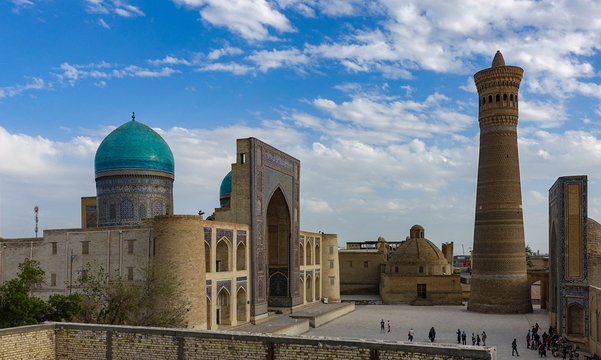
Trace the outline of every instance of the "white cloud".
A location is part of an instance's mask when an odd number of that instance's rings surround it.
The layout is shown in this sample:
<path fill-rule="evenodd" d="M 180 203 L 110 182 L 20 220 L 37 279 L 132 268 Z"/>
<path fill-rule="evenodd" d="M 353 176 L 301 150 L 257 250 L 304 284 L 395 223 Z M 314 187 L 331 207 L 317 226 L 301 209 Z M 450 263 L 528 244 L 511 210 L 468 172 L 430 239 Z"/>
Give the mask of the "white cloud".
<path fill-rule="evenodd" d="M 133 77 L 154 78 L 168 77 L 176 73 L 180 73 L 181 71 L 168 67 L 163 67 L 157 70 L 153 70 L 133 65 L 121 67 L 103 62 L 96 64 L 83 65 L 64 63 L 58 68 L 63 72 L 56 74 L 59 81 L 65 81 L 73 86 L 80 80 L 89 78 L 96 79 L 101 79 L 103 80 L 95 83 L 98 85 L 105 86 L 108 79 L 117 78 Z"/>
<path fill-rule="evenodd" d="M 333 213 L 333 210 L 326 201 L 318 199 L 313 198 L 309 199 L 301 198 L 301 204 L 302 210 L 311 212 L 319 214 L 329 214 Z"/>
<path fill-rule="evenodd" d="M 237 47 L 232 47 L 228 45 L 226 45 L 226 46 L 220 49 L 216 49 L 211 51 L 207 56 L 208 60 L 216 60 L 224 56 L 239 55 L 243 54 L 243 50 Z"/>
<path fill-rule="evenodd" d="M 86 5 L 85 9 L 88 13 L 97 14 L 115 14 L 120 16 L 129 18 L 130 17 L 145 16 L 145 13 L 138 7 L 130 4 L 126 1 L 118 0 L 84 0 Z"/>
<path fill-rule="evenodd" d="M 259 41 L 271 39 L 272 37 L 269 33 L 269 28 L 273 28 L 280 32 L 290 32 L 294 30 L 288 19 L 281 13 L 274 8 L 270 2 L 263 0 L 232 0 L 228 1 L 216 0 L 172 0 L 177 4 L 191 8 L 198 9 L 202 19 L 215 26 L 226 27 L 231 31 L 250 41 Z"/>
<path fill-rule="evenodd" d="M 205 65 L 198 68 L 197 71 L 217 71 L 230 72 L 236 75 L 243 75 L 253 71 L 254 69 L 246 65 L 233 63 L 214 63 Z"/>
<path fill-rule="evenodd" d="M 21 84 L 13 86 L 0 87 L 0 99 L 7 98 L 19 95 L 30 90 L 37 90 L 46 89 L 52 87 L 49 85 L 41 78 L 34 77 L 31 82 L 25 84 Z"/>
<path fill-rule="evenodd" d="M 101 18 L 99 19 L 98 20 L 98 24 L 103 27 L 109 30 L 111 29 L 109 25 Z"/>
<path fill-rule="evenodd" d="M 260 71 L 267 72 L 268 70 L 285 66 L 292 67 L 307 64 L 309 60 L 309 58 L 296 49 L 280 50 L 274 50 L 271 51 L 263 50 L 255 52 L 247 58 L 255 63 Z"/>

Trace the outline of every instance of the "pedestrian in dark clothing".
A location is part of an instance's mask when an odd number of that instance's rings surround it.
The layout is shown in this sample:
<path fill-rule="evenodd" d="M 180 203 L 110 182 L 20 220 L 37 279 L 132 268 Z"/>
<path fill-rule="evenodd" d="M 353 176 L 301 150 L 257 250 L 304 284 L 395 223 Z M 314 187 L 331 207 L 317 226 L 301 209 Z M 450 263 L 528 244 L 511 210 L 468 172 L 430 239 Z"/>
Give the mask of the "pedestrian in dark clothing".
<path fill-rule="evenodd" d="M 383 319 L 382 319 L 380 323 L 381 327 L 381 332 L 384 332 L 385 330 L 385 323 Z"/>
<path fill-rule="evenodd" d="M 527 346 L 528 350 L 530 348 L 530 344 L 531 336 L 530 330 L 528 330 L 526 337 Z"/>
<path fill-rule="evenodd" d="M 486 340 L 487 336 L 485 332 L 486 331 L 483 331 L 482 335 L 481 339 L 482 337 L 483 346 L 486 346 Z"/>
<path fill-rule="evenodd" d="M 388 320 L 387 329 L 388 329 L 387 332 L 390 332 L 391 328 L 390 324 L 390 320 Z"/>
<path fill-rule="evenodd" d="M 434 342 L 435 340 L 436 333 L 434 327 L 431 327 L 430 331 L 429 329 L 429 333 L 428 337 L 430 341 L 430 342 Z"/>
<path fill-rule="evenodd" d="M 456 331 L 457 337 L 457 343 L 460 344 L 461 342 L 461 333 L 460 329 L 457 329 L 457 333 Z"/>
<path fill-rule="evenodd" d="M 465 331 L 463 331 L 461 336 L 462 340 L 462 345 L 466 345 L 466 339 L 467 335 L 466 335 Z"/>
<path fill-rule="evenodd" d="M 517 348 L 517 341 L 514 337 L 514 339 L 512 343 L 512 356 L 514 356 L 514 352 L 518 357 L 519 355 Z"/>
<path fill-rule="evenodd" d="M 472 335 L 472 345 L 474 346 L 476 343 L 476 338 L 473 332 Z"/>
<path fill-rule="evenodd" d="M 478 334 L 476 338 L 476 342 L 477 346 L 479 346 L 481 341 L 479 334 Z"/>

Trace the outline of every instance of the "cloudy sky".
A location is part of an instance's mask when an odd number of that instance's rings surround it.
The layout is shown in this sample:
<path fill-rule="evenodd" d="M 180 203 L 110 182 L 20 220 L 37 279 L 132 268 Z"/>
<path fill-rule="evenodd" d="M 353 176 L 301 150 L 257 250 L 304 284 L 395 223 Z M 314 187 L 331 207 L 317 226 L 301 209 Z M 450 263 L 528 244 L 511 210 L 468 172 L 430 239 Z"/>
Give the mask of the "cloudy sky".
<path fill-rule="evenodd" d="M 168 0 L 147 2 L 139 0 L 11 0 L 0 3 L 0 237 L 34 236 L 34 205 L 40 205 L 40 229 L 76 227 L 80 224 L 79 197 L 95 195 L 93 157 L 100 142 L 111 130 L 129 120 L 133 110 L 138 120 L 156 129 L 170 145 L 176 159 L 175 212 L 181 214 L 210 213 L 218 204 L 218 186 L 235 159 L 235 138 L 258 137 L 301 160 L 301 229 L 338 233 L 340 242 L 374 240 L 380 235 L 389 240 L 405 239 L 412 224 L 424 225 L 427 237 L 437 244 L 454 240 L 456 255 L 472 247 L 478 150 L 477 96 L 472 76 L 477 71 L 490 66 L 495 50 L 501 50 L 507 64 L 525 68 L 520 94 L 519 145 L 526 242 L 536 249 L 547 252 L 547 191 L 559 175 L 589 174 L 589 216 L 601 221 L 601 3 L 593 0 L 484 2 L 477 0 L 438 1 L 282 0 Z"/>

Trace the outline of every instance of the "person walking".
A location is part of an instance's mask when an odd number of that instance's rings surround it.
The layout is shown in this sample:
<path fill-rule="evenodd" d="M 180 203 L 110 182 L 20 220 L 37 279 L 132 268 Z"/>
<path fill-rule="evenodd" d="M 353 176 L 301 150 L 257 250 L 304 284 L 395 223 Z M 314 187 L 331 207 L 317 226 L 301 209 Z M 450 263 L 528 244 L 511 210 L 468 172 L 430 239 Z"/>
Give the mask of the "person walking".
<path fill-rule="evenodd" d="M 512 356 L 514 356 L 514 352 L 518 357 L 519 355 L 517 348 L 517 341 L 515 337 L 512 343 Z"/>
<path fill-rule="evenodd" d="M 409 339 L 412 343 L 414 339 L 414 330 L 412 327 L 409 332 Z"/>
<path fill-rule="evenodd" d="M 461 333 L 460 329 L 457 329 L 456 333 L 457 335 L 457 343 L 460 344 L 461 342 Z"/>
<path fill-rule="evenodd" d="M 432 328 L 429 330 L 428 339 L 431 341 L 429 342 L 434 342 L 435 340 L 436 333 L 434 327 L 430 327 Z"/>
<path fill-rule="evenodd" d="M 390 320 L 388 320 L 387 327 L 387 332 L 390 332 L 391 330 Z"/>
<path fill-rule="evenodd" d="M 473 332 L 472 335 L 472 344 L 473 346 L 476 345 L 476 338 Z"/>
<path fill-rule="evenodd" d="M 480 338 L 479 334 L 477 334 L 476 337 L 476 345 L 479 346 L 480 346 L 481 339 Z"/>
<path fill-rule="evenodd" d="M 487 336 L 484 330 L 481 337 L 482 338 L 483 346 L 486 346 L 486 340 Z"/>
<path fill-rule="evenodd" d="M 461 337 L 462 341 L 462 345 L 466 345 L 466 339 L 467 335 L 466 335 L 465 331 L 463 331 Z"/>
<path fill-rule="evenodd" d="M 529 329 L 526 336 L 527 346 L 528 350 L 530 348 L 530 344 L 531 336 L 530 329 Z"/>
<path fill-rule="evenodd" d="M 384 332 L 385 330 L 385 323 L 383 319 L 382 319 L 380 323 L 381 327 L 381 332 Z"/>

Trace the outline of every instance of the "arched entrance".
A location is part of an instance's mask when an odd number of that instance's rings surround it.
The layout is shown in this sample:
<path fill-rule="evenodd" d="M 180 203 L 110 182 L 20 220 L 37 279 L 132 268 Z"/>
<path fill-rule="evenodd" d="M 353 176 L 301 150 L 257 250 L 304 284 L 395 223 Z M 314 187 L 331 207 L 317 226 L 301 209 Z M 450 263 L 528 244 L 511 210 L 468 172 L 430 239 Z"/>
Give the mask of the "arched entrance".
<path fill-rule="evenodd" d="M 306 279 L 306 302 L 309 303 L 313 302 L 313 293 L 312 278 L 309 274 Z"/>
<path fill-rule="evenodd" d="M 315 299 L 319 301 L 321 299 L 320 286 L 320 277 L 317 275 L 316 274 L 315 281 Z"/>
<path fill-rule="evenodd" d="M 570 335 L 584 335 L 584 330 L 585 326 L 584 321 L 585 321 L 584 316 L 584 310 L 583 306 L 577 303 L 573 303 L 568 306 L 567 311 L 567 333 Z"/>
<path fill-rule="evenodd" d="M 238 289 L 237 296 L 237 319 L 238 323 L 247 321 L 246 315 L 247 311 L 247 295 L 245 290 L 242 286 Z"/>
<path fill-rule="evenodd" d="M 287 307 L 291 306 L 289 279 L 290 269 L 289 253 L 291 233 L 291 225 L 290 212 L 286 201 L 283 192 L 278 188 L 273 194 L 269 202 L 267 210 L 267 232 L 268 286 L 268 305 L 271 307 Z"/>
<path fill-rule="evenodd" d="M 222 287 L 218 294 L 217 301 L 217 314 L 216 319 L 218 325 L 231 324 L 230 315 L 230 295 L 226 288 Z"/>

